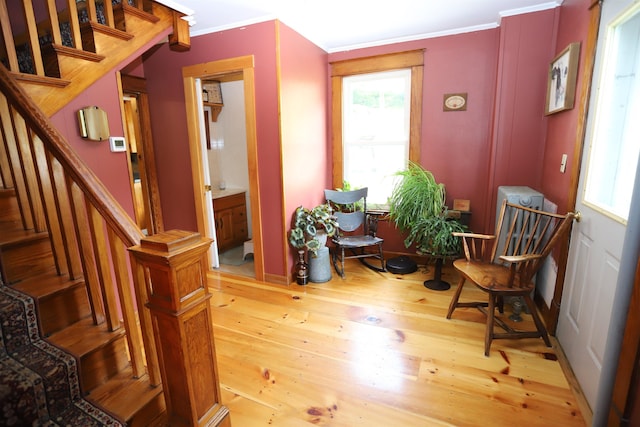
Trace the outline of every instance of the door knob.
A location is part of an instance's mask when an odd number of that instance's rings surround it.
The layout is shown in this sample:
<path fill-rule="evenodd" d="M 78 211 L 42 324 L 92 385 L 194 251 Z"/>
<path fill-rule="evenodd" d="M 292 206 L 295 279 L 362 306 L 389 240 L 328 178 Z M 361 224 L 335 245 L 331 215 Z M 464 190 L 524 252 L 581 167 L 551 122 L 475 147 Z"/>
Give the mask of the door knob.
<path fill-rule="evenodd" d="M 204 188 L 206 192 L 212 191 L 212 189 L 211 185 L 205 185 Z"/>
<path fill-rule="evenodd" d="M 575 217 L 576 222 L 580 222 L 581 220 L 581 213 L 580 211 L 576 211 L 574 214 L 574 219 Z"/>

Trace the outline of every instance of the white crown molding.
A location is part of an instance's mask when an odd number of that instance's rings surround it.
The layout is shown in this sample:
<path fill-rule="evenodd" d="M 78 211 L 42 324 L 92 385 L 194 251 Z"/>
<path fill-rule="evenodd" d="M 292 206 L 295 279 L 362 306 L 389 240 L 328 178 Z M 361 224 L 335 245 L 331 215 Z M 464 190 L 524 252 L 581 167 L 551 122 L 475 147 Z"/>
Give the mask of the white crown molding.
<path fill-rule="evenodd" d="M 419 34 L 403 37 L 388 39 L 365 43 L 347 46 L 343 46 L 336 48 L 327 50 L 328 53 L 333 53 L 378 46 L 419 40 L 439 37 L 460 34 L 497 28 L 499 25 L 495 23 L 486 24 L 480 25 L 429 33 Z"/>
<path fill-rule="evenodd" d="M 246 26 L 274 20 L 278 18 L 271 15 L 263 16 L 258 18 L 239 22 L 235 22 L 231 24 L 227 25 L 214 27 L 204 28 L 197 31 L 192 31 L 190 34 L 192 37 L 217 32 L 233 29 L 241 29 Z"/>
<path fill-rule="evenodd" d="M 555 8 L 561 6 L 564 0 L 557 0 L 537 5 L 529 7 L 516 9 L 512 9 L 499 12 L 500 18 L 504 17 L 511 16 L 528 13 L 536 12 Z"/>
<path fill-rule="evenodd" d="M 191 27 L 196 23 L 195 18 L 195 14 L 194 16 L 195 11 L 173 0 L 155 0 L 159 3 L 169 8 L 177 11 L 185 15 L 181 18 L 188 22 Z"/>

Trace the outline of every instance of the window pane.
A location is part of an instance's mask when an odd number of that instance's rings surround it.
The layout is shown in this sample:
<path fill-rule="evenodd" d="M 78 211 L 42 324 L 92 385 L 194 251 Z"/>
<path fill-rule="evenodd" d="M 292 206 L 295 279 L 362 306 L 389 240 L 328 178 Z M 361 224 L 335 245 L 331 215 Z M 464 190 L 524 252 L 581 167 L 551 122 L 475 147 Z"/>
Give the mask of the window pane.
<path fill-rule="evenodd" d="M 343 167 L 344 180 L 353 188 L 369 187 L 368 203 L 385 205 L 393 187 L 394 173 L 405 168 L 408 161 L 410 114 L 411 70 L 400 70 L 387 72 L 364 74 L 343 78 L 343 144 L 344 148 Z"/>
<path fill-rule="evenodd" d="M 584 197 L 586 201 L 624 220 L 628 218 L 631 197 L 640 150 L 640 85 L 637 74 L 640 70 L 640 8 L 636 8 L 636 13 L 611 28 L 608 35 L 611 41 L 607 43 L 605 66 L 602 72 L 597 106 L 598 118 L 594 130 L 587 174 L 587 184 Z"/>

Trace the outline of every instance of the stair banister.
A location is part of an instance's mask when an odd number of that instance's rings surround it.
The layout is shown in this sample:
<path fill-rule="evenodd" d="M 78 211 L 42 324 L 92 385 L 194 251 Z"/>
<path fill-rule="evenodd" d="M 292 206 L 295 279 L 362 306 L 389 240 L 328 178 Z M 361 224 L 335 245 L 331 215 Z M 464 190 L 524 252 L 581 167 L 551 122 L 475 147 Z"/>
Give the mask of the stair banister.
<path fill-rule="evenodd" d="M 13 171 L 24 171 L 26 166 L 34 171 L 28 176 L 14 173 L 16 193 L 23 213 L 35 219 L 45 215 L 51 238 L 53 252 L 57 261 L 66 260 L 68 268 L 58 266 L 59 273 L 68 272 L 71 277 L 82 274 L 85 280 L 95 323 L 107 322 L 111 330 L 120 328 L 118 310 L 113 288 L 115 282 L 129 347 L 134 375 L 139 377 L 145 373 L 145 360 L 151 384 L 160 384 L 160 379 L 156 348 L 149 313 L 144 308 L 147 298 L 147 290 L 135 260 L 126 254 L 126 248 L 139 244 L 143 233 L 90 169 L 84 163 L 43 113 L 24 92 L 5 68 L 0 65 L 0 89 L 4 95 L 1 101 L 3 138 L 6 151 L 16 153 L 7 159 Z M 101 233 L 102 227 L 106 228 L 107 239 Z M 74 259 L 81 267 L 74 267 Z M 140 347 L 141 342 L 144 346 L 144 352 Z"/>

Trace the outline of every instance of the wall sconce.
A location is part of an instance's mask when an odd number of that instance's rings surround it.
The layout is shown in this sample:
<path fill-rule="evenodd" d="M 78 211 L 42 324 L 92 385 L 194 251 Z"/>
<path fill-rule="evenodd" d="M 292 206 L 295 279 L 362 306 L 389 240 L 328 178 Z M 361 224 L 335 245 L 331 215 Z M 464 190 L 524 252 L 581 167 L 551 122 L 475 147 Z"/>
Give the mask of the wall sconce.
<path fill-rule="evenodd" d="M 110 134 L 107 116 L 105 111 L 96 106 L 91 106 L 78 110 L 78 120 L 81 137 L 91 140 L 100 141 L 108 139 Z"/>

